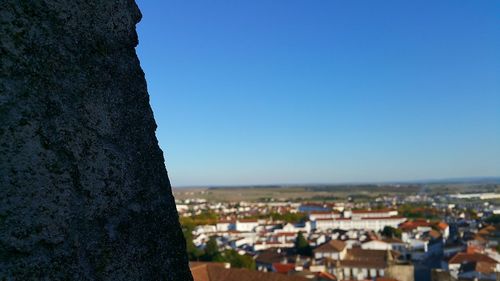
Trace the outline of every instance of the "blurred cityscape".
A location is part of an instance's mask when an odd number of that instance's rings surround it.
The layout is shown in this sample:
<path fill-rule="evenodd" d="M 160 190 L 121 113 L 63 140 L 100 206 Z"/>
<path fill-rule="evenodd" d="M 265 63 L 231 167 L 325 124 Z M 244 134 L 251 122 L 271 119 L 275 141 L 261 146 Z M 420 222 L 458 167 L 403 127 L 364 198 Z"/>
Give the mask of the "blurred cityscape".
<path fill-rule="evenodd" d="M 330 187 L 279 187 L 176 189 L 177 207 L 186 240 L 192 270 L 195 280 L 394 280 L 402 281 L 455 280 L 499 280 L 500 264 L 500 194 L 497 185 L 484 185 L 474 188 L 461 186 L 463 190 L 480 190 L 476 193 L 445 193 L 454 187 L 428 188 L 423 185 L 391 186 L 351 186 L 329 190 Z M 282 194 L 282 199 L 278 200 L 265 196 Z M 248 196 L 249 200 L 233 201 L 239 196 Z M 307 192 L 309 197 L 294 198 L 293 193 L 303 196 Z M 342 197 L 332 199 L 332 195 L 338 195 Z"/>

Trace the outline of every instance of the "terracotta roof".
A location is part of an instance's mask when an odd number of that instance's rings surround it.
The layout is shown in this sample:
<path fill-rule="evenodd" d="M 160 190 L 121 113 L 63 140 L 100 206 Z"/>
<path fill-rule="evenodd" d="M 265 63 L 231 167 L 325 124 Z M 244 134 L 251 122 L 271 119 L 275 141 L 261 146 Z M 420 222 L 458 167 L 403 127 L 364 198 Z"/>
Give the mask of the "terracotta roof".
<path fill-rule="evenodd" d="M 483 254 L 477 253 L 458 253 L 450 259 L 448 263 L 451 264 L 460 264 L 468 262 L 483 262 L 496 264 L 497 263 L 495 260 L 488 256 Z"/>
<path fill-rule="evenodd" d="M 415 221 L 408 221 L 400 225 L 399 229 L 400 228 L 404 230 L 412 230 L 417 228 L 418 227 L 430 227 L 431 225 L 430 223 L 426 221 L 417 220 Z"/>
<path fill-rule="evenodd" d="M 275 272 L 279 273 L 286 274 L 290 271 L 293 271 L 295 268 L 295 264 L 291 263 L 273 263 L 273 265 L 272 266 L 275 271 Z"/>
<path fill-rule="evenodd" d="M 334 275 L 327 272 L 318 272 L 316 276 L 322 279 L 322 280 L 326 279 L 327 280 L 337 280 L 337 277 Z"/>
<path fill-rule="evenodd" d="M 485 227 L 480 230 L 479 230 L 478 234 L 485 235 L 487 235 L 496 230 L 495 226 L 491 225 Z"/>
<path fill-rule="evenodd" d="M 383 250 L 371 250 L 354 247 L 356 248 L 349 249 L 347 252 L 346 259 L 365 260 L 379 259 L 386 260 L 389 258 L 387 253 L 390 253 L 392 258 L 394 259 L 400 256 L 400 253 L 396 251 L 390 250 L 391 251 Z"/>
<path fill-rule="evenodd" d="M 444 222 L 439 222 L 437 225 L 438 228 L 443 231 L 450 226 L 446 223 Z"/>
<path fill-rule="evenodd" d="M 198 263 L 191 268 L 193 275 L 195 281 L 252 281 L 256 280 L 263 281 L 308 281 L 308 279 L 298 276 L 289 276 L 277 273 L 268 273 L 251 270 L 247 269 L 225 268 L 219 265 L 211 263 Z"/>
<path fill-rule="evenodd" d="M 210 278 L 208 273 L 207 266 L 219 266 L 223 268 L 226 266 L 222 263 L 218 263 L 212 262 L 214 263 L 202 262 L 190 262 L 189 264 L 192 275 L 195 281 L 210 281 Z"/>
<path fill-rule="evenodd" d="M 404 243 L 401 239 L 397 238 L 386 238 L 382 240 L 383 242 L 390 243 Z"/>
<path fill-rule="evenodd" d="M 358 248 L 353 248 L 348 250 L 345 259 L 340 261 L 341 267 L 360 268 L 373 268 L 382 269 L 387 267 L 387 263 L 389 259 L 388 252 L 391 256 L 393 258 L 397 257 L 400 254 L 394 251 L 378 250 L 369 250 Z"/>
<path fill-rule="evenodd" d="M 389 217 L 383 216 L 385 217 L 369 217 L 357 218 L 353 221 L 370 220 L 399 220 L 406 219 L 405 217 L 401 216 L 393 216 Z M 314 220 L 319 221 L 350 221 L 354 219 L 350 218 L 317 218 Z"/>
<path fill-rule="evenodd" d="M 276 263 L 281 262 L 286 255 L 282 252 L 280 253 L 275 249 L 270 249 L 263 251 L 257 255 L 255 260 L 259 263 L 272 264 Z"/>
<path fill-rule="evenodd" d="M 475 235 L 474 237 L 474 241 L 475 240 L 480 243 L 483 244 L 488 242 L 488 240 L 484 237 L 478 234 L 479 235 Z"/>
<path fill-rule="evenodd" d="M 278 233 L 274 236 L 297 236 L 297 233 L 293 232 L 281 232 L 279 233 Z"/>
<path fill-rule="evenodd" d="M 406 219 L 405 217 L 401 216 L 393 216 L 389 217 L 371 217 L 363 218 L 363 220 L 395 220 Z"/>
<path fill-rule="evenodd" d="M 322 252 L 320 253 L 327 252 L 341 252 L 346 246 L 345 242 L 344 242 L 340 240 L 331 240 L 327 242 L 317 247 L 317 248 L 312 251 L 315 252 Z"/>
<path fill-rule="evenodd" d="M 486 274 L 494 273 L 495 271 L 496 264 L 495 263 L 485 262 L 480 262 L 482 261 L 476 263 L 475 271 Z"/>
<path fill-rule="evenodd" d="M 374 213 L 385 213 L 394 211 L 396 210 L 388 209 L 381 209 L 379 210 L 353 210 L 352 213 L 355 214 Z"/>
<path fill-rule="evenodd" d="M 430 232 L 429 230 L 429 234 L 432 238 L 436 239 L 442 236 L 441 233 L 435 230 L 431 230 Z"/>

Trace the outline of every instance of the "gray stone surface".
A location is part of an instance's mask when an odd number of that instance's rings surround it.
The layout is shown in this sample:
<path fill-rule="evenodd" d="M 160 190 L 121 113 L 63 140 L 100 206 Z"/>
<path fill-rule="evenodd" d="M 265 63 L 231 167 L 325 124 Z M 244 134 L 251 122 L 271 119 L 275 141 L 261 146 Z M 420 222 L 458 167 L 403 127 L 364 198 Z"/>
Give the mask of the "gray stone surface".
<path fill-rule="evenodd" d="M 191 280 L 183 238 L 162 154 L 155 135 L 156 126 L 150 106 L 145 79 L 135 51 L 138 42 L 135 26 L 142 16 L 134 0 L 0 0 L 0 280 Z"/>

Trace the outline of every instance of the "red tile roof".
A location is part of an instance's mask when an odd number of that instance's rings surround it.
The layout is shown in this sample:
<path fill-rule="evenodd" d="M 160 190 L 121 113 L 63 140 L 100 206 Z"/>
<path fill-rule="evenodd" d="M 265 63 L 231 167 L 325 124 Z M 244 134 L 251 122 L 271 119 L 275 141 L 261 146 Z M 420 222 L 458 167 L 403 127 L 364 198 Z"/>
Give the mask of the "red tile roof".
<path fill-rule="evenodd" d="M 446 223 L 444 222 L 439 222 L 437 225 L 438 228 L 443 231 L 450 226 Z"/>
<path fill-rule="evenodd" d="M 275 271 L 275 272 L 279 273 L 286 274 L 289 272 L 294 270 L 295 268 L 295 264 L 291 263 L 285 263 L 287 264 L 281 263 L 273 263 L 272 266 Z"/>
<path fill-rule="evenodd" d="M 355 214 L 374 213 L 386 213 L 391 212 L 396 210 L 388 209 L 381 209 L 379 210 L 353 210 L 352 213 Z"/>
<path fill-rule="evenodd" d="M 331 240 L 319 246 L 315 249 L 313 250 L 316 254 L 316 252 L 320 253 L 329 252 L 339 252 L 343 251 L 346 246 L 345 242 L 344 242 L 340 240 Z"/>
<path fill-rule="evenodd" d="M 278 233 L 274 236 L 297 236 L 297 233 L 293 232 L 281 232 L 279 233 Z"/>
<path fill-rule="evenodd" d="M 431 225 L 429 222 L 425 221 L 418 220 L 416 221 L 408 221 L 400 225 L 400 228 L 404 230 L 411 230 L 415 229 L 419 227 L 430 227 Z"/>
<path fill-rule="evenodd" d="M 307 281 L 310 280 L 299 276 L 289 276 L 277 273 L 266 273 L 247 269 L 225 268 L 219 264 L 215 263 L 190 263 L 190 267 L 193 275 L 194 281 L 253 281 L 257 280 L 262 281 Z"/>
<path fill-rule="evenodd" d="M 334 275 L 327 272 L 320 272 L 315 275 L 323 280 L 337 280 L 337 277 Z"/>
<path fill-rule="evenodd" d="M 448 263 L 451 264 L 460 264 L 468 262 L 480 262 L 491 263 L 496 264 L 497 262 L 495 260 L 488 256 L 483 254 L 477 253 L 458 253 L 450 259 Z"/>
<path fill-rule="evenodd" d="M 496 268 L 496 264 L 495 263 L 485 262 L 480 262 L 482 261 L 476 263 L 475 271 L 486 274 L 494 273 Z"/>
<path fill-rule="evenodd" d="M 395 220 L 406 219 L 405 217 L 401 216 L 393 216 L 389 217 L 371 217 L 363 218 L 363 220 Z"/>
<path fill-rule="evenodd" d="M 441 233 L 435 230 L 431 230 L 430 232 L 429 230 L 429 234 L 432 238 L 436 239 L 442 236 Z"/>

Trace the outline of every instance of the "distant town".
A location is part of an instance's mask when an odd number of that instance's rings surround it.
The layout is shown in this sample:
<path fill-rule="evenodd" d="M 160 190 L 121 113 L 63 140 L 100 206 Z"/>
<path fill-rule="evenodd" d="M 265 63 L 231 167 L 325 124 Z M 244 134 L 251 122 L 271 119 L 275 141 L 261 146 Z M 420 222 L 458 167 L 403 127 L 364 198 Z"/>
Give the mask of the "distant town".
<path fill-rule="evenodd" d="M 174 193 L 187 247 L 192 272 L 195 280 L 216 280 L 221 281 L 240 280 L 340 280 L 413 281 L 448 280 L 500 280 L 500 184 L 464 185 L 408 185 L 321 187 L 273 187 L 176 189 Z"/>

